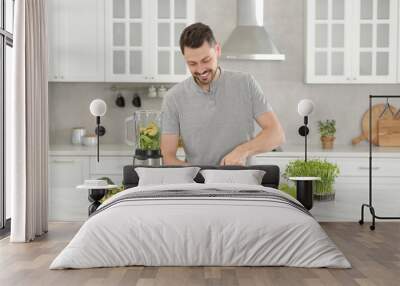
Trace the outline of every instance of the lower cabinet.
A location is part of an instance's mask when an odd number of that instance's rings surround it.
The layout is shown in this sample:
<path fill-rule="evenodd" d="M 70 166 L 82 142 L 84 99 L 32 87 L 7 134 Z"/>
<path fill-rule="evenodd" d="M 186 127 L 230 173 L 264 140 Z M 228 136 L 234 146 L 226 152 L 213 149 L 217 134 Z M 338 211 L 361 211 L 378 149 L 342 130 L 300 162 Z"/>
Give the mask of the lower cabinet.
<path fill-rule="evenodd" d="M 114 184 L 121 185 L 123 178 L 123 167 L 127 165 L 133 165 L 132 156 L 111 156 L 107 157 L 102 157 L 98 163 L 96 157 L 90 157 L 90 175 L 91 179 L 97 179 L 103 177 L 107 177 L 111 179 Z"/>
<path fill-rule="evenodd" d="M 79 157 L 65 156 L 50 156 L 49 161 L 49 220 L 54 221 L 83 221 L 87 219 L 89 202 L 88 199 L 88 191 L 81 189 L 77 189 L 76 186 L 83 184 L 85 179 L 97 179 L 103 177 L 109 177 L 114 183 L 118 185 L 122 184 L 123 174 L 123 167 L 132 163 L 132 156 L 102 156 L 99 163 L 95 156 L 83 156 Z"/>
<path fill-rule="evenodd" d="M 318 221 L 356 221 L 360 220 L 361 204 L 368 203 L 369 183 L 369 162 L 368 158 L 364 156 L 354 157 L 318 157 L 310 156 L 309 159 L 325 159 L 330 162 L 337 164 L 340 170 L 340 174 L 334 183 L 335 194 L 335 201 L 314 201 L 314 206 L 311 212 Z M 373 159 L 372 172 L 373 170 L 373 204 L 376 209 L 377 214 L 381 216 L 400 216 L 400 209 L 398 205 L 400 201 L 400 173 L 398 173 L 400 163 L 400 159 L 384 158 L 379 157 Z M 281 176 L 281 180 L 283 180 L 282 175 L 288 163 L 297 159 L 303 159 L 303 157 L 285 157 L 283 152 L 281 157 L 257 157 L 255 163 L 258 164 L 272 164 L 280 166 Z M 366 210 L 366 221 L 370 220 L 369 210 Z"/>
<path fill-rule="evenodd" d="M 49 219 L 55 221 L 81 221 L 87 219 L 87 209 L 89 204 L 87 191 L 76 189 L 76 186 L 82 184 L 85 179 L 95 179 L 108 176 L 115 184 L 122 184 L 124 166 L 132 164 L 132 156 L 102 156 L 99 163 L 95 156 L 49 156 Z M 369 185 L 368 176 L 368 157 L 331 157 L 317 157 L 321 159 L 325 159 L 338 165 L 340 169 L 340 176 L 336 179 L 335 186 L 336 197 L 334 201 L 320 202 L 314 200 L 314 206 L 311 212 L 319 221 L 359 221 L 361 204 L 368 202 L 368 190 Z M 373 162 L 373 201 L 377 214 L 381 216 L 400 216 L 400 209 L 398 205 L 400 201 L 400 176 L 398 172 L 400 164 L 400 159 L 384 158 L 375 158 Z M 251 163 L 255 165 L 279 165 L 282 175 L 289 162 L 304 157 L 286 156 L 283 151 L 279 156 L 256 156 Z M 370 219 L 369 213 L 366 213 L 366 220 Z M 312 154 L 309 159 L 317 159 Z"/>
<path fill-rule="evenodd" d="M 76 186 L 82 184 L 89 176 L 89 157 L 65 157 L 51 156 L 49 160 L 49 220 L 54 221 L 78 221 L 85 220 L 87 217 L 89 203 L 87 198 L 89 194 L 84 190 L 76 189 Z"/>
<path fill-rule="evenodd" d="M 281 176 L 281 181 L 283 178 L 283 174 L 289 162 L 294 161 L 300 159 L 302 159 L 302 157 L 263 157 L 259 156 L 261 157 L 253 157 L 252 162 L 253 165 L 276 165 L 279 167 Z"/>

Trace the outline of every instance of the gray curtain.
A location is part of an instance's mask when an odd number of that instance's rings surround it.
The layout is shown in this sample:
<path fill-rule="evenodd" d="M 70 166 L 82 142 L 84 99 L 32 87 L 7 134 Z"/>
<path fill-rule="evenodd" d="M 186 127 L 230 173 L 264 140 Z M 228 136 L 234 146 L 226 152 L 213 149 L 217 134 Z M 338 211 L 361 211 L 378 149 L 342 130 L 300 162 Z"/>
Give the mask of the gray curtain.
<path fill-rule="evenodd" d="M 15 4 L 14 41 L 14 57 L 13 90 L 10 100 L 7 118 L 7 155 L 6 159 L 10 170 L 6 175 L 9 182 L 7 186 L 11 188 L 11 231 L 10 242 L 25 242 L 30 241 L 46 232 L 48 228 L 48 115 L 48 91 L 47 68 L 48 64 L 47 41 L 47 29 L 46 0 L 17 0 Z"/>

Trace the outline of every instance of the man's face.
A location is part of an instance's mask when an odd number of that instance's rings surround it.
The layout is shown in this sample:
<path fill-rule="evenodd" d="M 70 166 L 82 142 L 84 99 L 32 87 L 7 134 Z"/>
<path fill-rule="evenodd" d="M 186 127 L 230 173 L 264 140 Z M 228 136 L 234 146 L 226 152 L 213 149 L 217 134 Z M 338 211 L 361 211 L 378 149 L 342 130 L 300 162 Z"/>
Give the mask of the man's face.
<path fill-rule="evenodd" d="M 196 80 L 201 84 L 205 85 L 211 82 L 216 71 L 218 67 L 218 60 L 217 60 L 221 53 L 221 49 L 218 43 L 211 47 L 206 40 L 201 47 L 195 48 L 184 47 L 184 57 L 191 73 Z"/>

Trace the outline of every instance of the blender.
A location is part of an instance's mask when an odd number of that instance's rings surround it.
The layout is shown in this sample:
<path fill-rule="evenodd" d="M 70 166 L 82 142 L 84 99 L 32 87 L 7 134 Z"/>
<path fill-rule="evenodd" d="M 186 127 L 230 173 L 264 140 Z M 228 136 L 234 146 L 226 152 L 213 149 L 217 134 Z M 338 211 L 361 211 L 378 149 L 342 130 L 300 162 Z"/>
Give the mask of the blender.
<path fill-rule="evenodd" d="M 139 111 L 135 111 L 133 116 L 129 117 L 125 120 L 126 127 L 125 128 L 126 134 L 125 139 L 128 144 L 136 146 L 133 160 L 133 166 L 162 166 L 162 157 L 160 149 L 161 131 L 161 111 L 151 110 L 141 110 Z M 133 121 L 134 125 L 134 140 L 132 141 L 128 140 L 127 136 L 128 124 L 129 121 Z"/>

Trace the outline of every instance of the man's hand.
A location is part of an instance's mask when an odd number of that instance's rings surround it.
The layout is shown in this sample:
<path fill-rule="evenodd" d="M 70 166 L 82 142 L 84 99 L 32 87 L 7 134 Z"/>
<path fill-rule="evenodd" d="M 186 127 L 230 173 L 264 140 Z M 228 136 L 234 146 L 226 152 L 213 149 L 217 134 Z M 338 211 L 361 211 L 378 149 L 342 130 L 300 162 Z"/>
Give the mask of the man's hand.
<path fill-rule="evenodd" d="M 246 160 L 248 156 L 248 152 L 241 146 L 239 146 L 229 153 L 221 160 L 220 165 L 238 165 L 245 166 L 246 164 Z"/>
<path fill-rule="evenodd" d="M 282 128 L 274 112 L 266 112 L 259 116 L 256 120 L 259 125 L 262 129 L 257 135 L 256 137 L 249 141 L 238 146 L 232 151 L 223 158 L 220 163 L 222 165 L 245 165 L 247 157 L 263 152 L 267 152 L 283 144 L 285 140 L 285 136 Z"/>

